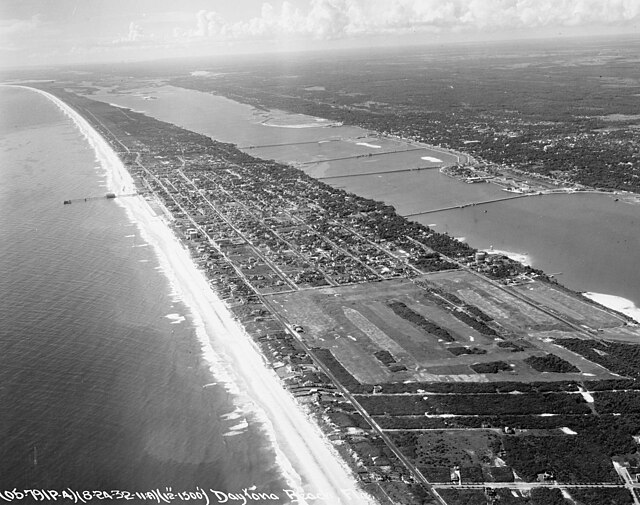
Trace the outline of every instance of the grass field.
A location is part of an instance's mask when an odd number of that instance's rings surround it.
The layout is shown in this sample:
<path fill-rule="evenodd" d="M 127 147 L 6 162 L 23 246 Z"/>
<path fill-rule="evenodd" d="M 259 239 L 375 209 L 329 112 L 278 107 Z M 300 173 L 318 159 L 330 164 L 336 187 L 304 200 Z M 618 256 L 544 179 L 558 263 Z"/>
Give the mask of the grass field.
<path fill-rule="evenodd" d="M 588 326 L 592 328 L 611 328 L 620 326 L 624 322 L 621 318 L 612 314 L 604 309 L 600 308 L 594 304 L 590 303 L 548 284 L 540 282 L 534 282 L 513 288 L 522 295 L 556 313 L 576 324 L 580 324 Z"/>
<path fill-rule="evenodd" d="M 428 276 L 428 280 L 442 288 L 453 293 L 466 302 L 476 306 L 486 313 L 506 328 L 517 333 L 527 332 L 535 330 L 541 331 L 548 330 L 570 330 L 570 327 L 564 324 L 553 317 L 480 277 L 469 272 L 462 270 L 455 272 L 437 273 Z"/>
<path fill-rule="evenodd" d="M 452 312 L 428 298 L 423 290 L 408 280 L 398 279 L 366 284 L 316 289 L 270 295 L 269 300 L 291 323 L 304 325 L 301 336 L 309 346 L 330 349 L 337 360 L 361 383 L 374 384 L 409 381 L 420 382 L 554 381 L 605 378 L 613 377 L 607 370 L 577 355 L 550 343 L 550 336 L 576 337 L 576 332 L 570 327 L 523 301 L 470 274 L 456 271 L 427 276 L 429 280 L 453 292 L 466 302 L 475 305 L 499 322 L 514 343 L 514 347 L 505 346 L 503 338 L 485 335 L 453 316 Z M 547 354 L 555 354 L 578 368 L 578 373 L 538 372 L 523 361 L 531 356 L 541 357 Z M 399 315 L 388 305 L 393 302 L 401 302 L 415 315 L 447 331 L 453 341 L 439 337 L 410 320 Z M 475 373 L 471 365 L 502 362 L 510 366 L 495 373 Z"/>

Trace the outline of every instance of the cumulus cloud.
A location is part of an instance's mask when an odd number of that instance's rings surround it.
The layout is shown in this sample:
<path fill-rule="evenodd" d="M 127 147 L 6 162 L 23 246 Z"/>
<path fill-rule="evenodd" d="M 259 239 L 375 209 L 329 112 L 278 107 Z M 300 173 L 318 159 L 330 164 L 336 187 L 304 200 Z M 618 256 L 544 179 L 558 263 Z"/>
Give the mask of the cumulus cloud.
<path fill-rule="evenodd" d="M 143 36 L 143 31 L 139 24 L 134 23 L 136 22 L 131 22 L 129 26 L 129 32 L 126 38 L 126 40 L 130 42 L 134 42 L 140 40 Z"/>
<path fill-rule="evenodd" d="M 127 34 L 116 39 L 112 41 L 113 44 L 118 45 L 127 45 L 131 44 L 134 45 L 140 42 L 153 38 L 152 36 L 147 36 L 144 31 L 142 27 L 136 22 L 133 21 L 129 23 L 128 30 Z"/>
<path fill-rule="evenodd" d="M 41 18 L 39 15 L 35 15 L 28 19 L 8 19 L 4 20 L 0 19 L 0 36 L 6 36 L 31 32 L 37 30 L 41 25 Z"/>
<path fill-rule="evenodd" d="M 264 3 L 259 15 L 242 21 L 228 22 L 215 12 L 203 10 L 197 13 L 195 28 L 178 35 L 197 38 L 244 39 L 294 37 L 305 37 L 323 40 L 357 36 L 393 33 L 398 34 L 423 31 L 464 30 L 530 29 L 557 26 L 612 25 L 640 21 L 640 0 L 312 0 L 307 8 L 301 10 L 288 1 L 283 1 L 278 9 L 269 3 Z"/>

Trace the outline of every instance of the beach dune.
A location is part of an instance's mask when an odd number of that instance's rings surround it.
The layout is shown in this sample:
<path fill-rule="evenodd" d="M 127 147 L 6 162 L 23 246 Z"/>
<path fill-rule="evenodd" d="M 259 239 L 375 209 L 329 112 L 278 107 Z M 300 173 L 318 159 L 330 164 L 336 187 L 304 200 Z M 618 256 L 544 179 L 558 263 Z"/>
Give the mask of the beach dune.
<path fill-rule="evenodd" d="M 359 488 L 352 473 L 314 421 L 308 417 L 289 392 L 284 389 L 273 370 L 268 367 L 252 340 L 224 304 L 212 291 L 203 272 L 196 267 L 189 254 L 161 217 L 157 216 L 143 197 L 115 199 L 126 211 L 131 220 L 136 223 L 145 241 L 152 245 L 160 263 L 174 290 L 189 307 L 205 356 L 215 354 L 215 361 L 225 361 L 227 373 L 235 384 L 234 389 L 250 400 L 273 444 L 279 466 L 289 487 L 280 494 L 284 502 L 318 504 L 373 504 L 377 502 Z M 116 193 L 135 193 L 133 180 L 122 162 L 101 135 L 78 113 L 58 98 L 44 91 L 24 86 L 19 86 L 44 95 L 58 106 L 75 124 L 93 148 L 101 165 L 106 170 L 108 189 Z M 253 484 L 247 481 L 247 488 Z"/>

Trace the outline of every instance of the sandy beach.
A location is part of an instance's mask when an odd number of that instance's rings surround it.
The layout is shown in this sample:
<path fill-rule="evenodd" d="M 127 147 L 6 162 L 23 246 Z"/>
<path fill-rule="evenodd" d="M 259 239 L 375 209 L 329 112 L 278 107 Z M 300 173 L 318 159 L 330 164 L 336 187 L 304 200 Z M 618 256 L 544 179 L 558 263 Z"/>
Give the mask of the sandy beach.
<path fill-rule="evenodd" d="M 635 305 L 632 301 L 625 298 L 613 295 L 603 294 L 599 293 L 585 292 L 584 296 L 604 306 L 622 313 L 632 318 L 636 321 L 640 323 L 640 308 Z"/>
<path fill-rule="evenodd" d="M 513 260 L 528 266 L 532 265 L 530 256 L 526 253 L 519 253 L 510 251 L 502 250 L 491 248 L 487 249 L 482 250 L 489 254 L 503 255 Z"/>
<path fill-rule="evenodd" d="M 279 465 L 291 490 L 283 490 L 280 496 L 282 503 L 375 504 L 375 500 L 359 489 L 352 473 L 317 426 L 282 386 L 274 371 L 269 367 L 244 329 L 233 317 L 225 305 L 212 291 L 203 272 L 197 268 L 186 249 L 172 232 L 161 216 L 156 215 L 144 198 L 115 199 L 118 204 L 124 207 L 130 219 L 137 224 L 144 239 L 153 247 L 162 268 L 174 291 L 189 307 L 205 357 L 211 364 L 213 379 L 225 383 L 244 408 L 251 408 L 260 420 L 273 443 Z M 58 98 L 41 90 L 19 86 L 43 94 L 70 117 L 95 151 L 97 159 L 106 172 L 108 189 L 116 193 L 130 193 L 135 191 L 134 183 L 122 162 L 108 144 L 85 119 Z M 251 487 L 253 483 L 247 481 L 246 488 Z"/>

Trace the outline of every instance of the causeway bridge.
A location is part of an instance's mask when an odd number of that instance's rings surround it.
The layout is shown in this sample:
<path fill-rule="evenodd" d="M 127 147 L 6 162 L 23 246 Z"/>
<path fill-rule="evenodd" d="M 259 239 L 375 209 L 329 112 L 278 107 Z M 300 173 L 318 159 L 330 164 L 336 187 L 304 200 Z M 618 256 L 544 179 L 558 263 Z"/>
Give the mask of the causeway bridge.
<path fill-rule="evenodd" d="M 449 210 L 460 209 L 468 207 L 483 205 L 498 202 L 539 195 L 539 193 L 527 193 L 523 194 L 518 194 L 501 198 L 497 198 L 484 201 L 467 203 L 445 207 L 410 213 L 404 214 L 400 214 L 404 217 L 412 217 L 445 211 Z"/>

